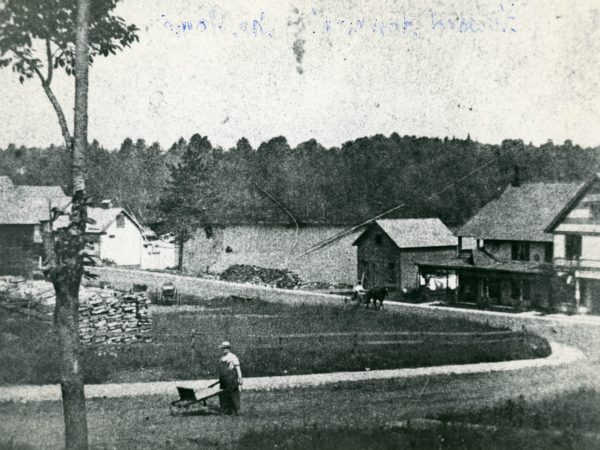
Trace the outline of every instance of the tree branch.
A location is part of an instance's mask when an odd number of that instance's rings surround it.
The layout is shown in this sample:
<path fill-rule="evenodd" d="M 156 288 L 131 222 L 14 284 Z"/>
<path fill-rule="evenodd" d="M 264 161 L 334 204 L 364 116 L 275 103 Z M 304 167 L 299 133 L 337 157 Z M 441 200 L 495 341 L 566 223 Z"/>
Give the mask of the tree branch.
<path fill-rule="evenodd" d="M 47 72 L 46 83 L 49 87 L 52 81 L 53 71 L 52 56 L 50 40 L 46 39 L 46 45 L 47 67 Z"/>
<path fill-rule="evenodd" d="M 72 138 L 70 134 L 65 116 L 61 106 L 58 100 L 50 87 L 50 83 L 52 80 L 52 59 L 50 51 L 50 45 L 48 40 L 46 40 L 46 46 L 48 61 L 47 60 L 48 68 L 48 78 L 45 79 L 38 67 L 33 63 L 22 53 L 12 48 L 13 53 L 23 60 L 28 62 L 29 66 L 36 74 L 40 80 L 43 88 L 54 109 L 58 119 L 62 135 L 66 145 L 67 149 L 72 150 Z"/>
<path fill-rule="evenodd" d="M 71 150 L 72 146 L 72 138 L 69 131 L 67 122 L 64 113 L 60 104 L 49 85 L 44 79 L 38 68 L 35 68 L 36 73 L 42 82 L 42 86 L 45 93 L 53 107 L 57 116 L 59 124 L 61 129 L 62 135 L 66 145 L 67 149 Z"/>
<path fill-rule="evenodd" d="M 61 130 L 63 138 L 65 142 L 67 149 L 71 150 L 72 144 L 72 138 L 69 131 L 67 122 L 64 113 L 60 104 L 53 92 L 48 81 L 49 80 L 51 81 L 52 74 L 52 70 L 49 68 L 48 70 L 50 79 L 45 79 L 37 67 L 32 67 L 36 73 L 41 82 L 43 89 L 46 94 L 56 113 Z"/>

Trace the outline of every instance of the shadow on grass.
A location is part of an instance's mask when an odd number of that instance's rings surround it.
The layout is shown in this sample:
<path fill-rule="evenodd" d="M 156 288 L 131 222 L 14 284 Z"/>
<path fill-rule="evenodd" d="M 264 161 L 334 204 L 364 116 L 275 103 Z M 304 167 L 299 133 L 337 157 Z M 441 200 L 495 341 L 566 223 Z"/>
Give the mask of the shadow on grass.
<path fill-rule="evenodd" d="M 199 310 L 164 308 L 154 314 L 153 342 L 124 345 L 100 345 L 83 348 L 85 383 L 158 381 L 184 379 L 203 379 L 215 377 L 220 342 L 227 340 L 232 342 L 247 377 L 373 370 L 487 362 L 542 357 L 551 354 L 547 340 L 529 333 L 517 333 L 462 319 L 451 318 L 445 319 L 431 318 L 408 312 L 391 314 L 382 311 L 303 304 L 295 306 L 232 297 L 203 300 L 195 298 L 195 304 L 205 308 Z M 0 310 L 0 384 L 46 384 L 59 382 L 58 348 L 52 326 Z M 402 336 L 391 336 L 384 333 L 409 333 Z M 443 336 L 432 334 L 444 332 L 456 334 Z"/>

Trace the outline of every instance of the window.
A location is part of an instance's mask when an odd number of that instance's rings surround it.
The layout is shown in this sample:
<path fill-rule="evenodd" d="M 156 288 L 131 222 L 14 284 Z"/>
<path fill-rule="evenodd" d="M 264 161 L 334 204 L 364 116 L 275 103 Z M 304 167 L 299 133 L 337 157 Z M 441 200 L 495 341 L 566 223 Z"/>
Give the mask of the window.
<path fill-rule="evenodd" d="M 592 203 L 589 205 L 591 218 L 598 219 L 600 219 L 600 202 L 594 202 L 596 203 Z"/>
<path fill-rule="evenodd" d="M 394 263 L 389 263 L 388 266 L 388 273 L 387 282 L 393 284 L 397 283 L 396 282 L 396 278 L 395 265 Z"/>
<path fill-rule="evenodd" d="M 513 242 L 511 246 L 511 259 L 515 261 L 529 261 L 530 257 L 530 247 L 528 242 Z"/>
<path fill-rule="evenodd" d="M 545 244 L 544 257 L 544 261 L 547 263 L 552 263 L 553 259 L 553 243 L 547 243 L 549 244 Z"/>
<path fill-rule="evenodd" d="M 529 280 L 517 279 L 513 279 L 511 282 L 511 298 L 517 300 L 521 299 L 526 300 L 530 300 L 530 295 L 531 289 Z"/>
<path fill-rule="evenodd" d="M 501 287 L 501 283 L 499 279 L 492 278 L 488 278 L 487 281 L 487 293 L 489 298 L 495 300 L 499 300 L 501 297 L 502 288 Z"/>
<path fill-rule="evenodd" d="M 117 216 L 116 220 L 116 224 L 117 228 L 124 228 L 125 226 L 125 219 L 124 215 L 121 214 Z"/>
<path fill-rule="evenodd" d="M 571 260 L 575 260 L 581 258 L 581 243 L 582 239 L 580 235 L 566 235 L 565 242 L 565 255 L 566 259 Z"/>
<path fill-rule="evenodd" d="M 520 280 L 511 280 L 511 298 L 514 299 L 520 299 L 521 297 L 521 289 Z"/>
<path fill-rule="evenodd" d="M 33 231 L 33 242 L 36 243 L 42 243 L 43 241 L 43 239 L 41 229 L 41 225 L 37 224 L 39 225 L 35 225 Z"/>
<path fill-rule="evenodd" d="M 375 243 L 379 245 L 383 244 L 382 243 L 382 235 L 380 234 L 376 234 L 375 237 Z"/>

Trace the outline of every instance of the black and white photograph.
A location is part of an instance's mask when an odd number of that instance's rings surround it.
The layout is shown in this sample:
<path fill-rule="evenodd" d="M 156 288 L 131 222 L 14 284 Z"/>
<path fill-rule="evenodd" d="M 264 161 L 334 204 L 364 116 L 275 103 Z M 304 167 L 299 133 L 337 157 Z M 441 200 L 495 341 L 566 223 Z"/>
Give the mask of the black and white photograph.
<path fill-rule="evenodd" d="M 600 1 L 589 0 L 0 0 L 0 450 L 58 449 L 441 450 L 600 449 Z"/>

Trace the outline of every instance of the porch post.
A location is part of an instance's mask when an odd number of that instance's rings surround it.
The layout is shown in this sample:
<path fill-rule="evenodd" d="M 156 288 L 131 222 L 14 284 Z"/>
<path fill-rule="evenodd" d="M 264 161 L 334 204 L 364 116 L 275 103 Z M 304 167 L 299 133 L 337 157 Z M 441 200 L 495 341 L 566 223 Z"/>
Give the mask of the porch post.
<path fill-rule="evenodd" d="M 454 272 L 456 283 L 455 290 L 455 294 L 454 298 L 456 302 L 460 301 L 461 297 L 460 294 L 460 290 L 461 286 L 459 281 L 460 279 L 458 270 L 455 270 Z"/>
<path fill-rule="evenodd" d="M 580 280 L 577 278 L 575 278 L 575 302 L 576 312 L 578 312 L 579 311 L 581 295 L 580 286 Z"/>
<path fill-rule="evenodd" d="M 478 289 L 478 300 L 480 300 L 484 298 L 485 296 L 485 290 L 484 281 L 484 277 L 477 277 Z"/>
<path fill-rule="evenodd" d="M 519 281 L 520 284 L 519 289 L 519 302 L 521 303 L 523 300 L 524 282 L 524 280 L 522 279 L 520 280 Z"/>
<path fill-rule="evenodd" d="M 525 284 L 524 280 L 520 280 L 519 299 L 518 309 L 519 307 L 520 309 L 523 305 L 523 299 L 524 284 Z M 531 294 L 531 286 L 530 288 L 530 296 Z"/>

